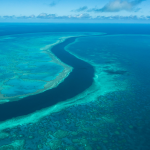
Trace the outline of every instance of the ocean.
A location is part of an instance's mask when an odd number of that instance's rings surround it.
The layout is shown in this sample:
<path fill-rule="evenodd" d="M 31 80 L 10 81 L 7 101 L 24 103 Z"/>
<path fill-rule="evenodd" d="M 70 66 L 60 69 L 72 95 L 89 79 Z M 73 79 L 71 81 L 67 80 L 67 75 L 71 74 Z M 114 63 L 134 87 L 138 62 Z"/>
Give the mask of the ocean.
<path fill-rule="evenodd" d="M 49 24 L 33 23 L 1 23 L 0 26 L 0 119 L 0 149 L 17 149 L 64 150 L 149 150 L 150 130 L 149 123 L 150 125 L 150 99 L 150 43 L 150 24 L 69 24 L 53 23 Z"/>

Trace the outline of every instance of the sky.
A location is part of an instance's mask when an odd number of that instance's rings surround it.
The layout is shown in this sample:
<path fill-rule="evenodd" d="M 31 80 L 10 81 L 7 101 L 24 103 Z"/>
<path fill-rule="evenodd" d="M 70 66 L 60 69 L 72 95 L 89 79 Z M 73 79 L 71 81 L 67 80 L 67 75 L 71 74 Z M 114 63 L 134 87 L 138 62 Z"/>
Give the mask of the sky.
<path fill-rule="evenodd" d="M 115 23 L 150 23 L 150 0 L 0 0 L 0 22 L 82 22 L 97 23 L 95 22 L 108 23 L 106 22 Z"/>

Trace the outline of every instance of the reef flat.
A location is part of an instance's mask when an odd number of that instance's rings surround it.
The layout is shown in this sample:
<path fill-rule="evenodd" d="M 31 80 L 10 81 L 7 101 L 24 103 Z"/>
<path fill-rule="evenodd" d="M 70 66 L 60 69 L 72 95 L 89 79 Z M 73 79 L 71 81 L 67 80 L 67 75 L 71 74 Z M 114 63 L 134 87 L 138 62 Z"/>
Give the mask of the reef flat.
<path fill-rule="evenodd" d="M 72 98 L 77 95 L 81 93 L 91 86 L 93 82 L 94 74 L 94 68 L 89 64 L 77 58 L 66 51 L 65 52 L 64 47 L 75 40 L 75 38 L 71 38 L 67 39 L 63 42 L 56 45 L 51 48 L 51 51 L 62 61 L 66 64 L 73 67 L 73 68 L 72 72 L 68 75 L 68 77 L 64 79 L 64 81 L 60 83 L 57 87 L 52 89 L 48 91 L 42 92 L 42 93 L 31 96 L 26 97 L 21 100 L 22 101 L 16 101 L 3 104 L 0 105 L 0 113 L 4 114 L 6 115 L 1 116 L 0 119 L 1 121 L 13 118 L 14 117 L 25 115 L 32 113 L 43 108 L 45 108 L 56 104 L 59 102 Z"/>
<path fill-rule="evenodd" d="M 44 91 L 55 87 L 66 78 L 72 69 L 70 66 L 68 66 L 62 62 L 56 57 L 52 54 L 50 49 L 55 45 L 62 42 L 66 39 L 73 36 L 77 36 L 95 34 L 101 34 L 99 33 L 65 33 L 39 33 L 17 34 L 13 35 L 1 36 L 0 41 L 1 47 L 0 54 L 1 52 L 0 59 L 0 65 L 1 63 L 0 70 L 0 103 L 5 103 L 5 102 L 21 100 L 22 98 L 30 95 L 34 95 L 38 93 L 44 92 Z"/>

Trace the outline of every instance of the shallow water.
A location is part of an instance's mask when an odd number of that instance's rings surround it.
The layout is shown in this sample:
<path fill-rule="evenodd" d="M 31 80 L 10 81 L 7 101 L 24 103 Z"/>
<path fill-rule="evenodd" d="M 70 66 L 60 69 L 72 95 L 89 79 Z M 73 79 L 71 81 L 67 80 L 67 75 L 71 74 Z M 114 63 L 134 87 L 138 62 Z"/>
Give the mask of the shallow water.
<path fill-rule="evenodd" d="M 75 38 L 70 38 L 65 41 L 59 44 L 54 46 L 51 50 L 58 58 L 66 64 L 71 66 L 73 69 L 66 79 L 55 88 L 46 91 L 36 95 L 30 96 L 23 98 L 19 101 L 14 101 L 0 105 L 0 114 L 4 114 L 5 115 L 1 116 L 0 121 L 4 121 L 11 118 L 26 115 L 33 113 L 38 110 L 52 106 L 58 103 L 74 97 L 75 96 L 81 93 L 91 86 L 93 82 L 94 72 L 94 67 L 88 63 L 77 58 L 66 51 L 65 52 L 64 47 L 69 43 L 74 42 Z M 27 84 L 31 84 L 32 83 L 24 82 Z M 17 84 L 20 84 L 21 80 L 20 82 Z"/>
<path fill-rule="evenodd" d="M 66 100 L 53 106 L 43 109 L 31 114 L 10 120 L 5 121 L 0 123 L 1 134 L 0 135 L 0 149 L 8 149 L 12 148 L 25 149 L 50 149 L 54 150 L 59 149 L 76 150 L 88 150 L 93 149 L 110 150 L 149 150 L 150 130 L 149 126 L 150 122 L 150 118 L 148 114 L 150 113 L 150 85 L 149 81 L 150 70 L 149 65 L 150 47 L 149 43 L 150 37 L 149 35 L 143 35 L 148 28 L 149 27 L 143 29 L 143 25 L 131 25 L 124 25 L 125 29 L 121 31 L 121 26 L 116 32 L 112 30 L 112 26 L 108 27 L 108 35 L 81 37 L 77 38 L 75 42 L 69 44 L 64 48 L 72 55 L 60 54 L 58 48 L 55 54 L 62 61 L 69 65 L 70 63 L 75 69 L 73 70 L 82 70 L 80 75 L 87 78 L 90 77 L 93 82 L 91 86 L 76 95 L 70 99 L 66 99 L 71 93 L 75 93 L 87 83 L 82 82 L 84 85 L 78 83 L 77 86 L 70 86 L 70 90 L 65 91 L 65 87 L 69 80 L 69 76 L 55 88 L 57 90 L 62 84 L 62 88 L 64 88 Z M 86 72 L 87 68 L 80 66 L 81 62 L 86 63 L 93 66 L 94 70 L 94 76 L 90 76 L 90 73 Z M 77 66 L 72 62 L 71 55 L 81 60 Z M 136 29 L 131 32 L 127 29 L 134 27 Z M 124 32 L 128 34 L 117 35 L 120 31 Z M 75 76 L 73 76 L 72 81 L 76 82 Z M 103 27 L 100 32 L 106 32 Z M 100 31 L 100 26 L 97 26 L 97 30 Z M 43 76 L 35 76 L 38 78 L 43 78 Z M 58 94 L 64 94 L 61 90 Z M 77 27 L 81 30 L 82 25 Z M 57 46 L 61 49 L 61 44 Z M 34 78 L 34 76 L 27 76 L 31 78 Z M 34 103 L 35 99 L 32 102 L 34 108 Z M 136 35 L 132 33 L 141 33 Z M 114 29 L 118 28 L 117 24 Z M 13 80 L 9 83 L 13 84 Z M 49 90 L 48 93 L 54 89 Z M 73 28 L 73 25 L 69 28 Z"/>
<path fill-rule="evenodd" d="M 1 36 L 0 41 L 1 48 L 0 51 L 0 72 L 0 84 L 1 86 L 0 91 L 1 95 L 0 96 L 0 100 L 13 100 L 17 98 L 23 97 L 39 93 L 54 87 L 52 86 L 55 84 L 57 85 L 66 75 L 57 81 L 56 80 L 53 82 L 59 82 L 57 83 L 51 83 L 52 85 L 47 88 L 46 89 L 46 85 L 50 83 L 48 82 L 55 80 L 58 75 L 63 74 L 64 69 L 65 66 L 59 63 L 55 60 L 51 58 L 51 54 L 49 50 L 52 45 L 58 42 L 62 39 L 62 40 L 70 36 L 75 36 L 86 35 L 86 33 L 32 33 L 28 34 L 19 34 L 13 35 Z M 70 71 L 68 69 L 68 74 Z"/>

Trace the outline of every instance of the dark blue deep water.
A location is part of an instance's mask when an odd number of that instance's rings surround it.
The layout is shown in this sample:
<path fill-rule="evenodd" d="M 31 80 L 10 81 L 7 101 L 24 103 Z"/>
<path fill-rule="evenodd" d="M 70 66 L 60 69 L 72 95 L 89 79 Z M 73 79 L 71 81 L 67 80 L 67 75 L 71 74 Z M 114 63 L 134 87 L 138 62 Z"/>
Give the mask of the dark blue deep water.
<path fill-rule="evenodd" d="M 1 26 L 0 24 L 1 31 L 0 35 L 20 34 L 27 33 L 47 32 L 102 32 L 112 34 L 150 34 L 150 25 L 148 24 L 80 24 L 72 24 L 62 23 L 50 23 L 52 24 L 47 23 L 41 24 L 43 23 L 1 23 Z"/>

